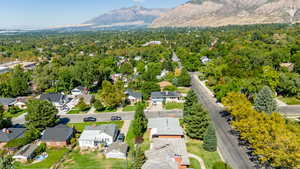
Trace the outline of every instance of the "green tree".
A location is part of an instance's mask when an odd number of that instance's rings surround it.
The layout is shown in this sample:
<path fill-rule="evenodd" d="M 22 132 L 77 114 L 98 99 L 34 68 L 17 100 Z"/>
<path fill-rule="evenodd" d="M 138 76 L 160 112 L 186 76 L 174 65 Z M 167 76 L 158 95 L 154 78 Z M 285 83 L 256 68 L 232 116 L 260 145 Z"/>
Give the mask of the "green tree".
<path fill-rule="evenodd" d="M 183 69 L 179 77 L 177 78 L 178 82 L 177 81 L 178 85 L 179 86 L 189 87 L 191 84 L 191 79 L 190 75 L 189 75 L 187 70 L 185 69 Z"/>
<path fill-rule="evenodd" d="M 58 111 L 50 102 L 42 100 L 30 100 L 27 104 L 27 110 L 28 112 L 25 118 L 26 120 L 26 125 L 29 130 L 34 129 L 35 129 L 41 132 L 42 131 L 47 127 L 52 127 L 56 125 L 59 120 L 58 116 L 57 115 Z"/>
<path fill-rule="evenodd" d="M 98 93 L 98 95 L 102 103 L 107 107 L 114 108 L 123 102 L 125 98 L 124 89 L 124 84 L 120 81 L 118 81 L 114 84 L 108 81 L 103 81 L 102 86 L 102 91 L 101 89 Z"/>
<path fill-rule="evenodd" d="M 134 151 L 133 154 L 133 160 L 132 164 L 130 168 L 133 169 L 141 169 L 141 168 L 145 162 L 146 160 L 145 154 L 144 153 L 140 147 L 138 146 L 137 146 Z"/>
<path fill-rule="evenodd" d="M 215 131 L 215 129 L 212 123 L 210 123 L 204 135 L 203 141 L 204 143 L 203 142 L 203 147 L 206 151 L 213 152 L 217 150 L 217 139 Z"/>
<path fill-rule="evenodd" d="M 193 104 L 190 111 L 185 113 L 184 116 L 184 124 L 187 135 L 192 138 L 199 139 L 203 139 L 205 131 L 206 131 L 209 124 L 208 115 L 207 111 L 206 111 L 203 109 L 201 104 L 197 103 L 198 104 Z"/>
<path fill-rule="evenodd" d="M 3 169 L 15 169 L 13 162 L 13 160 L 11 156 L 9 156 L 1 155 L 0 160 L 0 168 Z"/>
<path fill-rule="evenodd" d="M 84 99 L 85 98 L 81 97 L 77 105 L 76 104 L 76 108 L 77 108 L 81 111 L 86 111 L 91 107 L 84 102 Z"/>
<path fill-rule="evenodd" d="M 141 91 L 142 89 L 142 94 L 144 99 L 148 99 L 150 96 L 151 92 L 160 91 L 160 87 L 157 83 L 153 82 L 145 82 L 142 84 L 142 87 Z"/>
<path fill-rule="evenodd" d="M 4 110 L 3 105 L 0 104 L 0 129 L 7 127 L 8 127 L 12 124 L 11 123 L 10 119 L 5 118 L 4 115 Z"/>
<path fill-rule="evenodd" d="M 136 110 L 133 122 L 133 130 L 135 134 L 135 136 L 139 137 L 143 136 L 143 135 L 147 129 L 147 125 L 148 121 L 146 117 L 145 118 L 144 109 L 144 105 L 142 103 L 138 103 L 136 107 Z"/>
<path fill-rule="evenodd" d="M 94 104 L 95 109 L 98 111 L 103 111 L 105 108 L 101 102 L 101 101 L 97 99 Z"/>
<path fill-rule="evenodd" d="M 256 110 L 260 112 L 264 112 L 270 114 L 277 111 L 277 104 L 275 100 L 274 99 L 272 90 L 267 86 L 264 86 L 259 92 L 256 97 L 254 101 L 254 105 Z"/>
<path fill-rule="evenodd" d="M 9 82 L 11 91 L 11 95 L 15 97 L 16 96 L 21 96 L 27 93 L 28 93 L 29 87 L 29 77 L 27 73 L 22 69 L 20 65 L 18 65 L 13 69 Z"/>
<path fill-rule="evenodd" d="M 189 115 L 192 107 L 194 103 L 195 103 L 199 102 L 197 101 L 197 97 L 196 93 L 192 90 L 190 90 L 185 98 L 184 107 L 184 111 L 183 109 L 184 113 L 184 117 L 185 115 Z"/>

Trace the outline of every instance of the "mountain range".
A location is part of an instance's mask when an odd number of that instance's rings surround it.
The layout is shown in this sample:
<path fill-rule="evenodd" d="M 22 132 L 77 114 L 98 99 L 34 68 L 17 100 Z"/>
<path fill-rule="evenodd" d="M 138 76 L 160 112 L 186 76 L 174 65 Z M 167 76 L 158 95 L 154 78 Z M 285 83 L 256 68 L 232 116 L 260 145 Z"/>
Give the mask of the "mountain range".
<path fill-rule="evenodd" d="M 139 6 L 133 6 L 133 7 L 117 9 L 101 15 L 77 25 L 67 26 L 65 27 L 70 28 L 91 29 L 124 27 L 128 28 L 133 27 L 150 27 L 154 28 L 165 27 L 216 27 L 230 25 L 262 24 L 275 23 L 293 23 L 300 22 L 300 0 L 192 0 L 188 2 L 171 9 L 149 9 Z"/>

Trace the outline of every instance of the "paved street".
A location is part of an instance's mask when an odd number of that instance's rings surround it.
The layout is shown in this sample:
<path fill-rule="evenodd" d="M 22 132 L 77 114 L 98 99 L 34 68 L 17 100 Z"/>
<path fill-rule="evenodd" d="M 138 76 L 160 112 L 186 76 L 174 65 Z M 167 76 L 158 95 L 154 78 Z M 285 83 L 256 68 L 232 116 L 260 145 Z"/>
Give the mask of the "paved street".
<path fill-rule="evenodd" d="M 234 168 L 232 169 L 252 169 L 254 168 L 254 164 L 250 161 L 246 153 L 241 148 L 238 144 L 238 139 L 230 133 L 231 128 L 224 118 L 222 118 L 219 112 L 223 111 L 222 106 L 221 106 L 215 102 L 215 100 L 207 90 L 206 87 L 202 86 L 202 85 L 196 73 L 191 73 L 192 79 L 192 86 L 193 90 L 197 93 L 199 100 L 210 113 L 210 116 L 215 126 L 218 139 L 218 147 L 224 160 Z"/>
<path fill-rule="evenodd" d="M 112 113 L 105 113 L 85 114 L 68 114 L 60 115 L 60 117 L 64 122 L 77 123 L 82 123 L 84 118 L 87 117 L 93 117 L 97 118 L 97 121 L 100 122 L 105 121 L 109 121 L 111 120 L 111 116 L 119 116 L 123 119 L 121 120 L 133 120 L 134 118 L 134 112 L 114 112 Z M 163 111 L 145 111 L 145 114 L 147 118 L 166 117 L 176 117 L 180 118 L 184 115 L 183 114 L 181 110 L 167 110 Z M 16 118 L 12 119 L 13 124 L 24 124 L 25 120 L 25 115 L 23 115 Z"/>

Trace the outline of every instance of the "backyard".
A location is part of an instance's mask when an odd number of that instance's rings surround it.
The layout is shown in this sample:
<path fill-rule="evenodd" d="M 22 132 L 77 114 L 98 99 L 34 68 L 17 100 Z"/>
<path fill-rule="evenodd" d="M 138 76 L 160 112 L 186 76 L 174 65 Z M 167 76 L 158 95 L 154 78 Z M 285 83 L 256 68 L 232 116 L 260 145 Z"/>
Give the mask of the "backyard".
<path fill-rule="evenodd" d="M 86 126 L 91 125 L 95 125 L 110 124 L 116 124 L 118 128 L 122 128 L 124 122 L 122 121 L 116 121 L 112 122 L 92 122 L 76 123 L 68 123 L 67 125 L 70 127 L 74 127 L 77 131 L 82 132 Z"/>
<path fill-rule="evenodd" d="M 47 150 L 48 156 L 49 157 L 40 162 L 32 164 L 24 164 L 17 162 L 16 163 L 16 169 L 48 169 L 61 159 L 68 150 L 65 148 L 61 149 L 51 149 Z"/>
<path fill-rule="evenodd" d="M 198 140 L 195 140 L 189 139 L 187 143 L 187 148 L 189 153 L 191 153 L 200 157 L 204 160 L 206 168 L 208 169 L 212 169 L 213 164 L 218 161 L 221 161 L 220 157 L 218 153 L 219 152 L 211 152 L 205 151 L 202 147 L 202 142 Z"/>
<path fill-rule="evenodd" d="M 121 169 L 125 169 L 127 168 L 126 166 L 127 164 L 126 160 L 112 159 L 106 159 L 104 155 L 99 152 L 81 152 L 78 150 L 73 150 L 68 156 L 66 161 L 61 165 L 61 169 L 107 169 L 112 168 L 110 169 L 116 168 Z"/>

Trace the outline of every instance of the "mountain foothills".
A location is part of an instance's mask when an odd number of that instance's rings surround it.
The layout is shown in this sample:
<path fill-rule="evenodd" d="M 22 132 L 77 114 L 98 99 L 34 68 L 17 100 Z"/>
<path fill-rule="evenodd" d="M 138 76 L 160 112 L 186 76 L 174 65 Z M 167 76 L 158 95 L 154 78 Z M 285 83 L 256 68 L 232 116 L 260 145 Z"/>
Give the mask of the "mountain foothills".
<path fill-rule="evenodd" d="M 152 23 L 155 19 L 159 17 L 163 14 L 169 10 L 167 9 L 147 9 L 140 6 L 132 6 L 134 7 L 127 8 L 123 8 L 116 10 L 114 10 L 99 16 L 83 23 L 85 25 L 91 25 L 97 28 L 98 27 L 122 26 L 135 25 L 148 25 Z"/>
<path fill-rule="evenodd" d="M 147 26 L 155 28 L 160 27 L 185 27 L 189 26 L 198 27 L 215 27 L 229 25 L 263 24 L 270 23 L 294 23 L 300 21 L 300 0 L 192 0 L 188 2 L 172 9 L 149 9 L 138 6 L 114 10 L 92 19 L 83 23 L 83 25 L 95 28 L 121 26 Z"/>
<path fill-rule="evenodd" d="M 170 11 L 154 21 L 151 26 L 154 27 L 161 27 L 174 26 L 178 27 L 191 26 L 210 26 L 215 27 L 229 25 L 237 25 L 271 23 L 292 23 L 300 21 L 300 0 L 192 0 L 191 2 L 181 5 Z"/>

